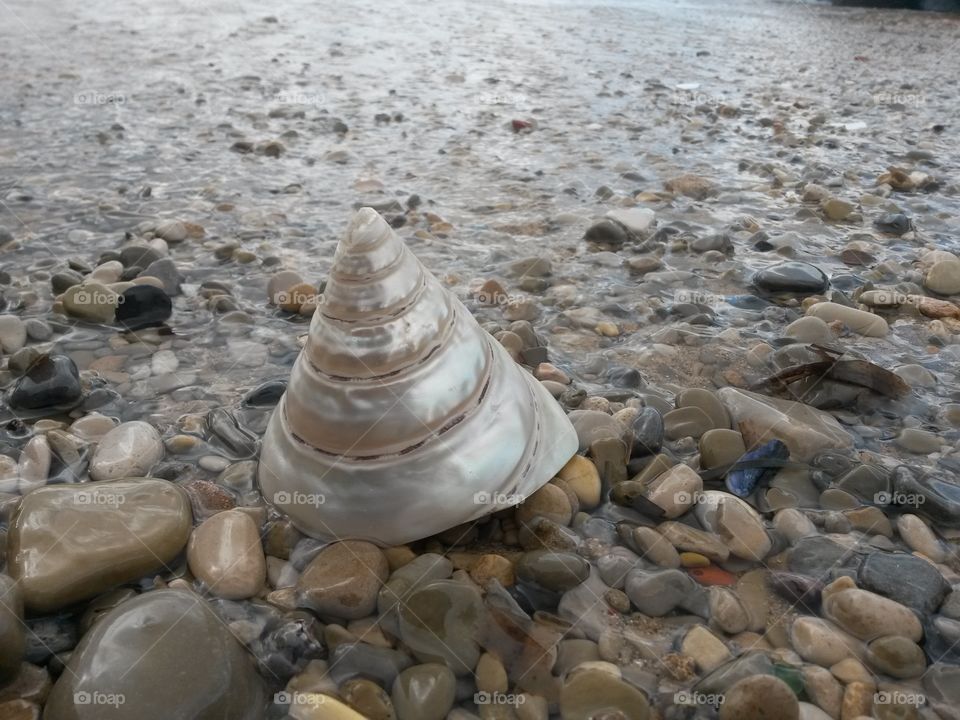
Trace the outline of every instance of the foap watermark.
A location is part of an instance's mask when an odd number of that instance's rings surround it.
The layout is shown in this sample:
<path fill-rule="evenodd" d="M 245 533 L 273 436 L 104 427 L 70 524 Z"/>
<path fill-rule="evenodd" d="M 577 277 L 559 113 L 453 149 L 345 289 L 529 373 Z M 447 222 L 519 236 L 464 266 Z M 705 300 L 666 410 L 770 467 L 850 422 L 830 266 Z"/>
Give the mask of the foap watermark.
<path fill-rule="evenodd" d="M 511 694 L 500 692 L 493 692 L 481 691 L 474 694 L 474 702 L 476 706 L 491 705 L 504 705 L 516 707 L 525 703 L 526 699 L 525 695 L 521 694 Z"/>
<path fill-rule="evenodd" d="M 125 703 L 125 696 L 121 693 L 108 693 L 97 691 L 78 691 L 73 694 L 74 705 L 86 705 L 109 706 L 117 708 Z"/>
<path fill-rule="evenodd" d="M 896 491 L 890 492 L 883 491 L 875 494 L 874 498 L 874 502 L 879 505 L 889 505 L 912 506 L 914 507 L 922 505 L 927 501 L 923 494 L 915 493 L 904 493 Z"/>
<path fill-rule="evenodd" d="M 716 708 L 722 705 L 725 699 L 723 694 L 715 693 L 705 693 L 694 691 L 680 691 L 674 694 L 674 704 L 680 706 L 708 706 Z"/>
<path fill-rule="evenodd" d="M 515 302 L 528 301 L 529 297 L 525 295 L 520 295 L 512 294 L 501 291 L 480 289 L 473 295 L 476 302 L 482 305 L 489 306 L 505 306 Z"/>
<path fill-rule="evenodd" d="M 926 696 L 920 693 L 907 692 L 896 690 L 884 691 L 877 692 L 874 696 L 874 704 L 878 705 L 909 706 L 917 708 L 926 704 Z"/>
<path fill-rule="evenodd" d="M 320 493 L 305 493 L 297 491 L 290 492 L 286 491 L 279 491 L 274 494 L 273 499 L 275 505 L 307 505 L 317 507 L 325 503 L 325 496 Z"/>
<path fill-rule="evenodd" d="M 707 306 L 715 306 L 724 301 L 724 296 L 701 290 L 687 289 L 675 290 L 673 300 L 675 304 L 691 304 Z"/>
<path fill-rule="evenodd" d="M 274 296 L 274 304 L 279 306 L 292 305 L 300 306 L 316 300 L 317 296 L 312 293 L 297 291 L 287 291 L 278 291 Z"/>
<path fill-rule="evenodd" d="M 707 498 L 706 494 L 702 491 L 696 491 L 690 492 L 684 491 L 680 491 L 675 494 L 674 498 L 676 503 L 681 505 L 696 504 L 706 502 Z"/>
<path fill-rule="evenodd" d="M 319 106 L 324 104 L 325 100 L 325 96 L 317 93 L 293 92 L 285 91 L 275 94 L 272 100 L 279 104 L 313 106 Z"/>
<path fill-rule="evenodd" d="M 484 93 L 478 96 L 478 100 L 479 104 L 484 105 L 517 106 L 526 104 L 527 100 L 526 96 L 520 93 L 506 92 L 499 92 L 495 93 Z"/>
<path fill-rule="evenodd" d="M 92 491 L 84 490 L 79 490 L 75 492 L 74 500 L 77 505 L 98 506 L 103 506 L 116 508 L 125 503 L 126 499 L 124 495 L 104 489 L 97 489 Z"/>
<path fill-rule="evenodd" d="M 520 493 L 486 492 L 482 491 L 474 494 L 473 499 L 475 505 L 493 505 L 497 506 L 510 505 L 516 505 L 525 501 L 526 496 Z"/>
<path fill-rule="evenodd" d="M 80 106 L 97 106 L 112 105 L 117 106 L 125 104 L 128 101 L 126 95 L 117 91 L 106 91 L 90 89 L 74 93 L 74 104 Z"/>
<path fill-rule="evenodd" d="M 277 705 L 304 706 L 310 706 L 315 707 L 323 705 L 327 702 L 327 696 L 319 693 L 310 693 L 285 691 L 281 691 L 274 694 L 273 702 Z"/>
<path fill-rule="evenodd" d="M 891 92 L 887 91 L 886 92 L 874 93 L 872 97 L 874 104 L 879 106 L 883 105 L 888 106 L 897 105 L 918 107 L 926 103 L 926 99 L 923 93 L 900 91 Z"/>
<path fill-rule="evenodd" d="M 81 289 L 73 295 L 73 301 L 74 305 L 91 305 L 95 306 L 113 304 L 119 305 L 123 303 L 125 299 L 123 295 L 115 293 Z"/>
<path fill-rule="evenodd" d="M 706 106 L 714 109 L 727 104 L 727 98 L 721 94 L 708 93 L 698 89 L 691 89 L 675 88 L 671 97 L 671 103 L 675 105 L 686 105 L 692 107 Z"/>

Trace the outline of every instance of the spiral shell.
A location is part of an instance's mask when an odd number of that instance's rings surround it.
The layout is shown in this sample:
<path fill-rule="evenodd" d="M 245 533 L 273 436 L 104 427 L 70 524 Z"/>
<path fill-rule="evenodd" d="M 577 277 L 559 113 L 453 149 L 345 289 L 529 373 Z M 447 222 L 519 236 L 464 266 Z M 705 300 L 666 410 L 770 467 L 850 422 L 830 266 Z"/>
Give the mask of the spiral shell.
<path fill-rule="evenodd" d="M 431 535 L 519 502 L 551 479 L 578 449 L 577 434 L 556 401 L 479 326 L 467 309 L 429 273 L 375 211 L 365 207 L 356 213 L 337 249 L 324 294 L 312 319 L 306 345 L 294 365 L 288 388 L 271 417 L 262 448 L 258 479 L 265 498 L 284 512 L 303 533 L 323 539 L 357 538 L 393 546 Z"/>

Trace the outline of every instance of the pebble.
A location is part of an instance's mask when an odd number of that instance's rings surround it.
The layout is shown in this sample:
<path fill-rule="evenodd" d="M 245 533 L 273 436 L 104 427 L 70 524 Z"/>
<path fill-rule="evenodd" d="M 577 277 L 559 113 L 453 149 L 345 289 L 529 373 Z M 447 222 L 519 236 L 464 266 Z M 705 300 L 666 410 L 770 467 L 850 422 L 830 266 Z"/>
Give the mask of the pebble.
<path fill-rule="evenodd" d="M 181 277 L 176 265 L 172 259 L 164 257 L 149 264 L 137 277 L 152 277 L 161 281 L 164 290 L 169 297 L 178 294 L 180 290 Z"/>
<path fill-rule="evenodd" d="M 680 464 L 671 468 L 648 484 L 646 490 L 646 499 L 656 505 L 663 510 L 662 518 L 671 519 L 678 518 L 689 510 L 694 504 L 703 488 L 703 482 L 698 474 L 687 465 Z"/>
<path fill-rule="evenodd" d="M 673 440 L 688 437 L 699 438 L 708 431 L 715 428 L 713 421 L 704 411 L 697 407 L 685 407 L 672 410 L 663 416 L 664 433 L 667 438 Z"/>
<path fill-rule="evenodd" d="M 681 564 L 680 556 L 675 547 L 665 538 L 653 528 L 643 527 L 637 527 L 632 530 L 631 539 L 635 550 L 644 558 L 663 568 L 679 568 Z"/>
<path fill-rule="evenodd" d="M 791 688 L 781 679 L 768 675 L 760 675 L 740 680 L 725 693 L 719 716 L 720 720 L 799 720 L 800 716 L 799 701 Z"/>
<path fill-rule="evenodd" d="M 298 601 L 318 614 L 347 619 L 359 619 L 371 614 L 376 610 L 378 594 L 389 573 L 386 557 L 378 547 L 369 542 L 354 540 L 345 540 L 327 546 L 313 559 L 300 576 L 297 586 Z"/>
<path fill-rule="evenodd" d="M 561 488 L 554 484 L 548 483 L 535 492 L 518 506 L 515 514 L 517 522 L 522 525 L 529 524 L 536 516 L 544 517 L 560 525 L 569 525 L 572 519 L 574 510 L 569 497 Z"/>
<path fill-rule="evenodd" d="M 610 415 L 604 412 L 591 410 L 574 410 L 568 416 L 577 432 L 579 440 L 579 452 L 585 452 L 595 441 L 608 438 L 620 438 L 624 435 L 625 429 L 622 425 Z"/>
<path fill-rule="evenodd" d="M 941 440 L 938 434 L 933 432 L 923 430 L 916 428 L 904 428 L 900 433 L 895 440 L 895 444 L 907 452 L 924 455 L 939 451 L 941 446 Z"/>
<path fill-rule="evenodd" d="M 266 574 L 266 561 L 260 541 L 260 534 L 257 525 L 247 513 L 239 510 L 228 510 L 214 514 L 193 531 L 187 547 L 187 558 L 191 572 L 204 584 L 204 589 L 216 596 L 231 600 L 246 599 L 258 594 L 264 585 Z"/>
<path fill-rule="evenodd" d="M 784 331 L 784 336 L 804 343 L 817 344 L 828 344 L 833 342 L 835 336 L 831 328 L 823 319 L 813 316 L 805 316 L 794 321 L 787 326 Z"/>
<path fill-rule="evenodd" d="M 875 592 L 921 613 L 924 617 L 934 612 L 948 592 L 949 585 L 937 569 L 928 562 L 915 556 L 903 553 L 874 552 L 870 554 L 862 564 L 858 577 L 858 585 L 864 589 Z M 909 578 L 910 582 L 904 582 L 904 578 Z"/>
<path fill-rule="evenodd" d="M 178 243 L 184 241 L 188 235 L 188 231 L 186 226 L 183 222 L 176 220 L 165 220 L 158 223 L 153 230 L 154 235 L 162 239 L 168 243 Z"/>
<path fill-rule="evenodd" d="M 829 281 L 825 273 L 817 267 L 811 264 L 803 262 L 790 261 L 771 266 L 760 271 L 753 276 L 752 283 L 758 290 L 768 293 L 787 293 L 798 296 L 821 294 L 829 287 Z"/>
<path fill-rule="evenodd" d="M 50 612 L 95 596 L 120 584 L 134 581 L 172 561 L 186 545 L 191 529 L 190 503 L 181 489 L 163 480 L 137 479 L 78 485 L 57 485 L 37 489 L 23 499 L 11 524 L 8 540 L 9 574 L 20 584 L 26 607 L 33 612 Z"/>
<path fill-rule="evenodd" d="M 452 669 L 456 675 L 471 673 L 479 659 L 480 653 L 476 639 L 480 631 L 481 624 L 486 615 L 480 593 L 473 586 L 453 580 L 434 580 L 413 591 L 399 608 L 399 637 L 421 662 L 441 662 Z"/>
<path fill-rule="evenodd" d="M 0 348 L 6 354 L 12 354 L 24 347 L 27 337 L 27 329 L 23 321 L 19 317 L 12 315 L 6 314 L 0 316 Z"/>
<path fill-rule="evenodd" d="M 14 580 L 5 575 L 0 575 L 0 644 L 0 687 L 15 678 L 19 671 L 26 649 L 23 599 L 21 590 Z"/>
<path fill-rule="evenodd" d="M 717 491 L 708 491 L 701 494 L 701 498 L 695 508 L 695 515 L 705 529 L 717 535 L 725 544 L 733 555 L 750 561 L 762 561 L 771 550 L 772 544 L 762 519 L 756 511 L 745 501 L 728 493 Z"/>
<path fill-rule="evenodd" d="M 823 600 L 823 615 L 851 635 L 865 640 L 869 640 L 888 633 L 894 627 L 898 634 L 906 636 L 915 641 L 919 641 L 923 635 L 921 624 L 912 610 L 894 601 L 868 591 L 857 588 L 853 580 L 847 576 L 843 576 L 824 588 L 822 592 Z"/>
<path fill-rule="evenodd" d="M 718 188 L 709 180 L 701 176 L 693 174 L 685 174 L 664 181 L 664 188 L 668 191 L 679 195 L 683 195 L 698 200 L 704 200 L 719 193 Z"/>
<path fill-rule="evenodd" d="M 109 717 L 115 720 L 201 720 L 212 716 L 236 720 L 261 720 L 267 699 L 267 690 L 247 652 L 208 605 L 194 594 L 183 590 L 160 589 L 145 593 L 121 604 L 101 617 L 70 654 L 67 666 L 52 689 L 44 711 L 44 720 L 76 720 L 83 717 Z M 104 698 L 89 714 L 77 713 L 76 697 L 83 696 Z M 106 704 L 111 698 L 122 698 L 121 702 Z"/>
<path fill-rule="evenodd" d="M 587 666 L 581 669 L 575 669 L 566 676 L 561 687 L 559 701 L 560 713 L 563 720 L 591 720 L 602 717 L 615 717 L 621 720 L 650 720 L 651 712 L 646 696 L 639 690 L 621 679 L 615 665 L 610 667 L 617 673 L 610 672 L 603 668 Z"/>
<path fill-rule="evenodd" d="M 940 295 L 954 295 L 960 293 L 960 260 L 954 259 L 947 259 L 935 262 L 924 275 L 923 282 L 924 287 Z"/>
<path fill-rule="evenodd" d="M 723 642 L 712 632 L 703 625 L 695 625 L 686 633 L 681 644 L 681 651 L 695 660 L 698 670 L 702 673 L 708 673 L 733 659 L 733 655 Z"/>
<path fill-rule="evenodd" d="M 557 474 L 560 479 L 564 480 L 577 497 L 581 510 L 592 510 L 599 505 L 601 498 L 601 479 L 595 464 L 586 457 L 575 454 Z"/>
<path fill-rule="evenodd" d="M 384 689 L 374 682 L 366 678 L 361 677 L 346 681 L 339 689 L 340 695 L 349 706 L 360 714 L 356 719 L 366 718 L 368 720 L 395 720 L 395 711 L 390 697 Z M 341 716 L 334 716 L 328 720 L 338 720 Z M 343 720 L 349 716 L 344 715 Z"/>
<path fill-rule="evenodd" d="M 73 360 L 64 355 L 42 355 L 29 365 L 22 377 L 18 378 L 10 395 L 10 404 L 15 409 L 42 409 L 66 405 L 77 402 L 83 395 L 78 370 Z"/>
<path fill-rule="evenodd" d="M 861 641 L 847 634 L 827 621 L 819 618 L 802 616 L 795 619 L 790 629 L 790 638 L 793 649 L 805 660 L 824 667 L 829 667 L 848 657 L 856 657 L 862 655 L 863 649 Z"/>
<path fill-rule="evenodd" d="M 934 562 L 941 563 L 946 560 L 947 552 L 943 545 L 926 523 L 918 516 L 911 514 L 902 514 L 897 519 L 897 530 L 904 542 L 913 550 L 922 554 Z"/>
<path fill-rule="evenodd" d="M 631 454 L 634 457 L 640 457 L 657 453 L 661 449 L 664 435 L 664 423 L 662 414 L 656 408 L 648 406 L 640 409 L 630 423 L 630 427 L 634 437 Z"/>
<path fill-rule="evenodd" d="M 692 388 L 683 391 L 676 396 L 676 405 L 677 409 L 690 408 L 695 408 L 699 410 L 708 418 L 712 428 L 730 428 L 730 416 L 715 392 L 699 388 Z"/>
<path fill-rule="evenodd" d="M 90 462 L 90 475 L 95 480 L 110 480 L 119 478 L 143 476 L 163 458 L 164 448 L 160 434 L 151 424 L 141 421 L 133 421 L 123 423 L 105 434 L 99 442 Z"/>
<path fill-rule="evenodd" d="M 899 634 L 885 636 L 874 640 L 868 644 L 865 660 L 870 667 L 877 671 L 895 678 L 902 679 L 915 678 L 921 676 L 926 669 L 926 659 L 923 649 L 910 638 Z M 899 632 L 899 628 L 891 627 L 895 629 Z"/>
<path fill-rule="evenodd" d="M 697 584 L 690 576 L 680 570 L 670 569 L 651 571 L 636 569 L 628 573 L 625 581 L 624 590 L 632 603 L 641 613 L 654 617 L 661 617 L 678 607 L 690 607 L 699 597 Z"/>
<path fill-rule="evenodd" d="M 856 210 L 856 206 L 849 202 L 836 198 L 829 198 L 822 203 L 822 208 L 827 218 L 833 221 L 842 221 L 848 219 Z"/>
<path fill-rule="evenodd" d="M 65 311 L 71 316 L 94 323 L 109 323 L 113 321 L 120 297 L 112 290 L 105 285 L 95 282 L 87 282 L 83 285 L 73 286 L 64 292 L 62 300 Z"/>
<path fill-rule="evenodd" d="M 129 288 L 122 293 L 115 315 L 115 321 L 126 329 L 132 331 L 163 324 L 172 316 L 172 301 L 164 290 L 147 284 L 141 284 Z"/>
<path fill-rule="evenodd" d="M 756 447 L 772 439 L 779 439 L 789 447 L 791 459 L 804 463 L 826 449 L 844 449 L 853 446 L 852 438 L 833 417 L 803 403 L 777 399 L 726 386 L 717 392 L 733 420 L 733 424 L 741 431 L 747 448 Z"/>
<path fill-rule="evenodd" d="M 729 467 L 738 461 L 746 452 L 743 436 L 738 431 L 722 428 L 716 428 L 708 431 L 702 435 L 699 442 L 700 464 L 702 468 L 707 469 Z"/>
<path fill-rule="evenodd" d="M 662 522 L 656 530 L 676 548 L 680 550 L 700 553 L 715 562 L 722 563 L 728 561 L 730 550 L 720 537 L 713 533 L 697 529 L 675 521 Z"/>
<path fill-rule="evenodd" d="M 525 553 L 517 563 L 515 572 L 518 580 L 555 592 L 563 592 L 577 586 L 586 580 L 590 573 L 590 565 L 588 561 L 576 554 L 542 549 Z"/>
<path fill-rule="evenodd" d="M 112 418 L 96 413 L 90 413 L 90 414 L 76 420 L 69 426 L 69 432 L 73 435 L 83 440 L 90 441 L 98 441 L 107 433 L 117 425 L 116 421 Z"/>
<path fill-rule="evenodd" d="M 607 217 L 619 223 L 636 235 L 641 237 L 647 234 L 653 226 L 655 222 L 655 215 L 654 211 L 647 208 L 620 208 L 611 210 L 606 213 Z"/>
<path fill-rule="evenodd" d="M 446 666 L 434 663 L 428 663 L 411 667 L 401 672 L 393 684 L 391 695 L 393 705 L 397 714 L 397 720 L 444 720 L 452 708 L 456 698 L 456 679 L 453 672 Z"/>
<path fill-rule="evenodd" d="M 838 321 L 849 327 L 851 331 L 869 337 L 883 337 L 887 335 L 889 330 L 887 322 L 881 317 L 872 313 L 832 302 L 820 302 L 808 307 L 807 316 L 817 317 L 828 323 Z"/>
<path fill-rule="evenodd" d="M 46 435 L 37 435 L 30 439 L 21 453 L 18 464 L 19 484 L 19 492 L 24 495 L 46 484 L 53 459 L 49 442 Z"/>

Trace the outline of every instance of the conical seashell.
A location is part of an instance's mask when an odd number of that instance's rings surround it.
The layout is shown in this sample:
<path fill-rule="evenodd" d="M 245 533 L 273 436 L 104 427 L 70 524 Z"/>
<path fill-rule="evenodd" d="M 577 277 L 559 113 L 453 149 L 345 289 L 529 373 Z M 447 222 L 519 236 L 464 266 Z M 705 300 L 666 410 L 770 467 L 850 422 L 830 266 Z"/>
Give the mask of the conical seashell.
<path fill-rule="evenodd" d="M 262 446 L 259 476 L 263 497 L 285 512 L 302 532 L 324 539 L 360 538 L 391 546 L 431 535 L 519 502 L 551 479 L 578 449 L 577 435 L 557 402 L 478 325 L 467 309 L 428 272 L 375 211 L 365 207 L 356 214 L 337 249 L 325 292 L 312 319 L 306 346 L 294 365 L 288 387 L 271 418 Z"/>

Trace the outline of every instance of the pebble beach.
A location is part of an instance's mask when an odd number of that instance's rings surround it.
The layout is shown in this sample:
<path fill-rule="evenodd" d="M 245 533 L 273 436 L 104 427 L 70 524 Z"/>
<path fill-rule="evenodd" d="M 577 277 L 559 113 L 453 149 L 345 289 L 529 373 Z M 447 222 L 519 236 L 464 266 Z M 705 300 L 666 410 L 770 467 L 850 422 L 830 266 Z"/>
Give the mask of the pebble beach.
<path fill-rule="evenodd" d="M 960 166 L 956 119 L 960 15 L 785 0 L 581 2 L 307 2 L 105 3 L 63 7 L 44 1 L 0 3 L 0 622 L 0 720 L 953 720 L 960 717 Z M 531 493 L 474 492 L 456 509 L 442 504 L 451 458 L 419 493 L 370 495 L 370 515 L 405 517 L 406 504 L 472 520 L 425 537 L 414 527 L 390 528 L 413 541 L 391 545 L 349 535 L 313 538 L 286 508 L 330 509 L 337 493 L 263 492 L 259 462 L 270 422 L 333 280 L 336 248 L 358 210 L 370 207 L 488 337 L 572 424 L 577 452 Z"/>

